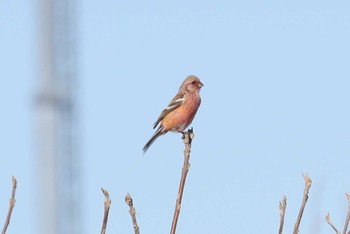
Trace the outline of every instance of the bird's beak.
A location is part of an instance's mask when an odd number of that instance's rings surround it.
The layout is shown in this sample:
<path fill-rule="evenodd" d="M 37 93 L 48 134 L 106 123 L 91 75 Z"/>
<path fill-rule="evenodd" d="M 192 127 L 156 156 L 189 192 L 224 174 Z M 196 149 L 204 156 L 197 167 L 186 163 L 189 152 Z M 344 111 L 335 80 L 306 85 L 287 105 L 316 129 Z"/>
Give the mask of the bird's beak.
<path fill-rule="evenodd" d="M 199 82 L 198 85 L 199 89 L 200 88 L 204 86 L 203 83 Z"/>

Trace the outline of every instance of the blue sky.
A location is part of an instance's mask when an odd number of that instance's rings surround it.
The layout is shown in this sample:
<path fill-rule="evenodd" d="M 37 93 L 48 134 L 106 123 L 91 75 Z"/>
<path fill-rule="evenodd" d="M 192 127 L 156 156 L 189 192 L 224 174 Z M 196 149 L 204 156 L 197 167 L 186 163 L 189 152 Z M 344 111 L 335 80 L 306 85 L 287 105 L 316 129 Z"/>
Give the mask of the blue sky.
<path fill-rule="evenodd" d="M 79 1 L 77 13 L 78 23 L 79 79 L 78 94 L 81 146 L 82 198 L 84 233 L 99 233 L 103 214 L 103 196 L 99 188 L 104 187 L 110 192 L 112 203 L 107 233 L 132 233 L 131 221 L 123 198 L 128 191 L 134 199 L 141 233 L 167 233 L 170 228 L 183 159 L 183 146 L 180 135 L 168 134 L 158 139 L 144 156 L 141 149 L 153 132 L 152 125 L 161 111 L 175 95 L 183 79 L 190 74 L 199 76 L 204 84 L 201 92 L 202 104 L 192 125 L 195 133 L 189 171 L 177 233 L 277 233 L 279 225 L 278 203 L 286 194 L 287 202 L 285 233 L 290 233 L 293 229 L 301 201 L 304 183 L 301 173 L 307 173 L 314 180 L 299 233 L 333 233 L 324 220 L 328 211 L 334 223 L 342 230 L 347 210 L 346 192 L 350 192 L 350 111 L 349 107 L 350 93 L 350 3 L 346 1 L 283 1 L 194 1 L 190 2 L 136 1 Z M 0 61 L 1 67 L 0 105 L 3 109 L 0 124 L 0 192 L 0 221 L 5 219 L 11 188 L 11 176 L 16 175 L 18 182 L 17 201 L 8 233 L 37 233 L 40 224 L 37 212 L 40 201 L 36 198 L 38 189 L 34 98 L 38 85 L 38 17 L 37 2 L 28 1 L 12 2 L 0 2 L 1 50 Z"/>

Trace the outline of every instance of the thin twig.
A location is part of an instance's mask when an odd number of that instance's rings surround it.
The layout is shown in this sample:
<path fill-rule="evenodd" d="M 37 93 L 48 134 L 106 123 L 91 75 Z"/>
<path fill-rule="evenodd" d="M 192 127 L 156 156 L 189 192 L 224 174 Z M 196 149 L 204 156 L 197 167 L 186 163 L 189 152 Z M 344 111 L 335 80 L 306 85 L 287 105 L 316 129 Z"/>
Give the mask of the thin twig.
<path fill-rule="evenodd" d="M 137 225 L 136 215 L 136 211 L 133 205 L 133 200 L 128 192 L 127 195 L 125 197 L 125 201 L 126 203 L 129 207 L 129 212 L 132 218 L 133 226 L 135 234 L 139 234 L 140 233 L 138 223 Z"/>
<path fill-rule="evenodd" d="M 9 203 L 9 207 L 7 216 L 2 232 L 2 234 L 5 234 L 9 225 L 11 217 L 12 212 L 16 201 L 15 198 L 16 191 L 17 185 L 17 181 L 15 177 L 16 176 L 12 176 L 12 194 Z"/>
<path fill-rule="evenodd" d="M 189 169 L 190 165 L 189 161 L 190 159 L 191 145 L 192 140 L 194 137 L 193 129 L 192 128 L 185 132 L 183 136 L 183 141 L 185 146 L 184 155 L 184 162 L 182 170 L 182 174 L 178 191 L 178 195 L 177 196 L 175 209 L 172 224 L 170 234 L 175 234 L 176 230 L 177 223 L 181 207 L 183 193 L 186 179 Z"/>
<path fill-rule="evenodd" d="M 327 212 L 326 219 L 327 223 L 331 226 L 336 233 L 337 234 L 341 234 L 339 230 L 338 230 L 332 222 L 330 218 L 329 212 L 328 214 Z"/>
<path fill-rule="evenodd" d="M 350 195 L 346 193 L 346 196 L 348 200 L 348 211 L 344 227 L 343 232 L 343 234 L 346 234 L 348 228 L 350 217 Z"/>
<path fill-rule="evenodd" d="M 299 228 L 302 217 L 306 203 L 307 203 L 309 191 L 310 187 L 311 187 L 312 181 L 308 175 L 304 175 L 303 173 L 303 175 L 305 182 L 305 186 L 304 190 L 302 203 L 301 206 L 296 223 L 295 224 L 293 234 L 298 234 L 299 230 Z"/>
<path fill-rule="evenodd" d="M 105 234 L 106 232 L 107 224 L 108 220 L 108 216 L 111 203 L 111 198 L 110 200 L 108 191 L 102 188 L 101 189 L 105 197 L 104 206 L 104 215 L 102 227 L 101 232 L 101 234 Z"/>
<path fill-rule="evenodd" d="M 287 206 L 286 201 L 287 199 L 285 195 L 284 194 L 282 201 L 283 202 L 279 202 L 280 218 L 280 221 L 279 234 L 282 234 L 284 224 L 284 220 L 286 207 Z"/>

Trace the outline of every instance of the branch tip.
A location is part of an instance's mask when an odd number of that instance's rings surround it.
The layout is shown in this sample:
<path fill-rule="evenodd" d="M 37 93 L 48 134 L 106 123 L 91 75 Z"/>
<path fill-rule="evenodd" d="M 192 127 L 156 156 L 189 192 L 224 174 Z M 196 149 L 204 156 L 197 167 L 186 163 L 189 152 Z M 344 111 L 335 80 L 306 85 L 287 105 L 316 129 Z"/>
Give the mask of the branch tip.
<path fill-rule="evenodd" d="M 125 197 L 125 201 L 127 205 L 132 206 L 133 206 L 133 201 L 129 193 L 127 193 L 127 195 Z"/>
<path fill-rule="evenodd" d="M 298 234 L 299 232 L 299 228 L 303 213 L 308 199 L 309 194 L 309 190 L 311 186 L 312 182 L 311 178 L 307 175 L 307 173 L 301 175 L 304 177 L 305 183 L 305 187 L 304 189 L 302 203 L 299 212 L 296 222 L 294 226 L 294 229 L 293 234 Z"/>
<path fill-rule="evenodd" d="M 279 234 L 282 234 L 283 230 L 284 223 L 284 219 L 286 207 L 287 206 L 286 201 L 287 199 L 285 195 L 284 194 L 282 201 L 279 202 L 280 217 L 280 221 Z"/>
<path fill-rule="evenodd" d="M 307 173 L 301 175 L 303 176 L 305 181 L 305 185 L 308 187 L 311 187 L 312 181 L 310 177 L 309 177 Z"/>
<path fill-rule="evenodd" d="M 350 202 L 350 194 L 346 193 L 345 194 L 346 196 L 349 202 Z"/>
<path fill-rule="evenodd" d="M 13 209 L 16 201 L 15 197 L 17 186 L 17 181 L 15 177 L 16 176 L 12 176 L 12 192 L 11 197 L 9 203 L 9 207 L 6 219 L 2 232 L 2 234 L 5 234 L 9 225 Z"/>
<path fill-rule="evenodd" d="M 330 216 L 329 212 L 328 212 L 325 219 L 326 219 L 326 221 L 337 234 L 340 234 L 340 232 L 332 222 Z"/>
<path fill-rule="evenodd" d="M 109 212 L 110 207 L 111 203 L 111 199 L 110 199 L 108 191 L 105 189 L 101 188 L 102 192 L 103 193 L 105 198 L 104 203 L 104 214 L 102 226 L 101 230 L 101 234 L 105 234 L 106 232 L 107 225 Z"/>
<path fill-rule="evenodd" d="M 136 214 L 136 210 L 133 205 L 133 200 L 128 192 L 127 195 L 125 197 L 125 202 L 129 207 L 129 212 L 131 216 L 133 224 L 134 232 L 135 234 L 139 234 L 140 233 L 138 224 L 137 223 Z"/>

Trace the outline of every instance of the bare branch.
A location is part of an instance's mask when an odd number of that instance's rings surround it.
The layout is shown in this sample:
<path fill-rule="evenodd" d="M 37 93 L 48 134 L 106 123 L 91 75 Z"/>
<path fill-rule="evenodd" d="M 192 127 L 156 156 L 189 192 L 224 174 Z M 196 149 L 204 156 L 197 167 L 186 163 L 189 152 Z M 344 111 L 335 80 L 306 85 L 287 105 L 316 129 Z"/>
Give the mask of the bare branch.
<path fill-rule="evenodd" d="M 286 200 L 287 200 L 286 196 L 283 196 L 282 202 L 279 202 L 280 217 L 280 221 L 279 234 L 282 234 L 284 223 L 285 212 L 287 204 L 286 205 Z"/>
<path fill-rule="evenodd" d="M 175 234 L 176 230 L 177 223 L 180 212 L 184 188 L 187 175 L 190 166 L 189 159 L 190 161 L 191 144 L 192 140 L 194 137 L 193 129 L 189 129 L 188 131 L 184 133 L 183 137 L 183 141 L 185 146 L 184 155 L 184 162 L 182 170 L 182 174 L 178 191 L 173 219 L 170 234 Z"/>
<path fill-rule="evenodd" d="M 329 212 L 328 214 L 327 212 L 326 219 L 327 223 L 331 226 L 336 233 L 337 234 L 341 234 L 339 230 L 338 230 L 332 222 L 330 218 Z"/>
<path fill-rule="evenodd" d="M 135 234 L 139 234 L 140 233 L 138 223 L 137 225 L 136 215 L 136 211 L 133 205 L 133 201 L 129 193 L 127 193 L 127 195 L 125 197 L 125 201 L 126 203 L 129 207 L 129 212 L 132 218 L 133 226 Z"/>
<path fill-rule="evenodd" d="M 348 211 L 344 227 L 343 232 L 343 234 L 346 234 L 347 232 L 348 227 L 350 218 L 350 195 L 346 193 L 346 196 L 348 200 Z"/>
<path fill-rule="evenodd" d="M 303 175 L 305 182 L 305 186 L 304 190 L 302 203 L 301 206 L 296 223 L 295 224 L 293 234 L 298 234 L 299 230 L 299 228 L 302 217 L 306 203 L 307 203 L 309 191 L 310 187 L 311 187 L 312 181 L 308 175 L 304 175 L 303 173 Z"/>
<path fill-rule="evenodd" d="M 105 197 L 104 206 L 104 215 L 102 227 L 101 232 L 101 234 L 105 234 L 106 232 L 107 225 L 109 212 L 110 207 L 111 203 L 111 198 L 110 200 L 108 191 L 102 188 L 101 189 Z"/>
<path fill-rule="evenodd" d="M 17 185 L 17 181 L 15 177 L 16 176 L 12 176 L 12 194 L 10 199 L 8 212 L 7 216 L 2 232 L 2 234 L 5 234 L 9 225 L 13 209 L 16 201 L 15 198 L 16 191 Z"/>

